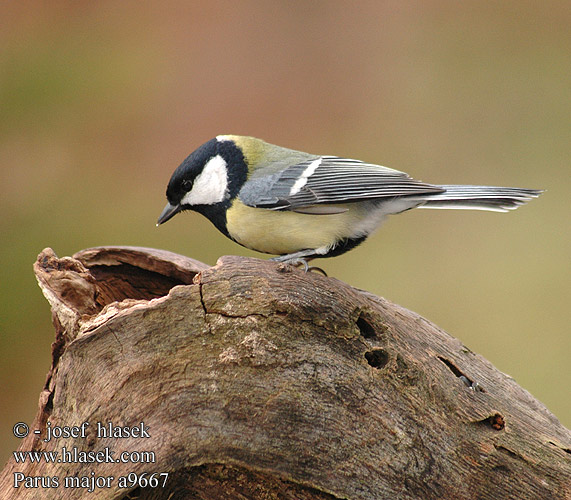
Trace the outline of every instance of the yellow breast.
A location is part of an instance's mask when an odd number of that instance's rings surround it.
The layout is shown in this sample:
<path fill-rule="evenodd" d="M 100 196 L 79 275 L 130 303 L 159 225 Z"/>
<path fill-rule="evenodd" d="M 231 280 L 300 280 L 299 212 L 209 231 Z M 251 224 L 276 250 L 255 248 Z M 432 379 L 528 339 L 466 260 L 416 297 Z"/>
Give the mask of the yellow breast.
<path fill-rule="evenodd" d="M 243 204 L 239 200 L 235 200 L 227 212 L 227 229 L 232 238 L 245 247 L 261 252 L 280 255 L 291 253 L 305 249 L 312 249 L 331 246 L 341 239 L 355 236 L 355 229 L 362 217 L 361 209 L 358 205 L 350 204 L 344 206 L 349 209 L 343 213 L 324 215 L 303 214 L 287 211 L 277 211 L 250 207 Z"/>

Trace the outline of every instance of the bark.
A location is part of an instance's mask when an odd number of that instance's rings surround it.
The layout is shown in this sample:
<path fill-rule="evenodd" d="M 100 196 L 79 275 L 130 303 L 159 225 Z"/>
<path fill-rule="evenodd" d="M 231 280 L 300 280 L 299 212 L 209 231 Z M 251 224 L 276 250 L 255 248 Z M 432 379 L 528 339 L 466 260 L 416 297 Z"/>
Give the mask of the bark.
<path fill-rule="evenodd" d="M 178 499 L 346 499 L 571 499 L 571 434 L 540 402 L 477 354 L 417 314 L 337 280 L 269 261 L 223 256 L 214 268 L 169 252 L 133 247 L 100 247 L 59 259 L 50 248 L 43 251 L 34 266 L 38 281 L 52 308 L 56 332 L 52 363 L 30 433 L 21 443 L 20 451 L 58 451 L 60 460 L 18 463 L 11 458 L 0 476 L 0 498 Z M 103 437 L 97 423 L 108 431 L 110 421 L 115 437 Z M 130 453 L 137 463 L 121 463 L 122 452 Z M 89 491 L 96 478 L 111 485 Z M 52 437 L 66 429 L 76 436 Z M 130 478 L 130 484 L 119 485 L 120 477 Z M 89 456 L 103 461 L 85 463 Z"/>

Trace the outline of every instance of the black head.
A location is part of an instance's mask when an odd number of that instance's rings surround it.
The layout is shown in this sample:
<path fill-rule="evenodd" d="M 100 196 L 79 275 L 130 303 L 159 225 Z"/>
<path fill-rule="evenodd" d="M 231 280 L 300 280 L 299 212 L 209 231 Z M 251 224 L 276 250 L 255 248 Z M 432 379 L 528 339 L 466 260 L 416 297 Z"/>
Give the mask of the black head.
<path fill-rule="evenodd" d="M 221 231 L 225 232 L 225 212 L 247 178 L 247 166 L 242 152 L 235 142 L 227 136 L 220 136 L 205 143 L 188 156 L 178 167 L 173 174 L 169 182 L 166 193 L 168 203 L 158 220 L 157 225 L 166 222 L 179 212 L 185 210 L 194 210 L 208 217 Z"/>

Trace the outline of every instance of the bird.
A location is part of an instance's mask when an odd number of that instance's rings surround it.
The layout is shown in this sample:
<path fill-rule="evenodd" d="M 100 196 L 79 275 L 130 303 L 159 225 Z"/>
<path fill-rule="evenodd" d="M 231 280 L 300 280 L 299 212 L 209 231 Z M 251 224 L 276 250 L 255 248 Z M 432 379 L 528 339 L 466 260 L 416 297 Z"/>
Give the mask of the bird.
<path fill-rule="evenodd" d="M 183 211 L 192 210 L 208 218 L 221 233 L 242 246 L 263 253 L 275 255 L 272 260 L 308 267 L 310 259 L 338 256 L 358 246 L 377 229 L 388 215 L 398 214 L 414 208 L 449 209 L 470 209 L 503 212 L 515 209 L 541 194 L 542 190 L 521 188 L 468 185 L 446 185 L 430 184 L 414 179 L 402 171 L 353 159 L 334 156 L 310 154 L 270 144 L 254 137 L 234 135 L 219 135 L 195 149 L 176 169 L 171 177 L 166 190 L 167 204 L 157 220 L 157 227 Z"/>

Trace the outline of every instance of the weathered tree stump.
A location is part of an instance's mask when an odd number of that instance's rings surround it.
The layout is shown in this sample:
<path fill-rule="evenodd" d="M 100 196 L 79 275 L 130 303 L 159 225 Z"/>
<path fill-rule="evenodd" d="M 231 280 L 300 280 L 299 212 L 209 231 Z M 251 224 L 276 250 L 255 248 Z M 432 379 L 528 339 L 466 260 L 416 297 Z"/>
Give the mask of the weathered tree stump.
<path fill-rule="evenodd" d="M 225 256 L 213 267 L 164 251 L 126 247 L 88 249 L 60 260 L 50 248 L 42 251 L 34 268 L 42 291 L 51 304 L 56 331 L 52 366 L 40 397 L 39 412 L 19 451 L 57 451 L 60 461 L 8 462 L 0 477 L 0 498 L 281 499 L 571 499 L 571 433 L 538 401 L 490 363 L 423 318 L 399 306 L 333 279 L 263 260 Z M 104 438 L 102 429 L 116 436 Z"/>

